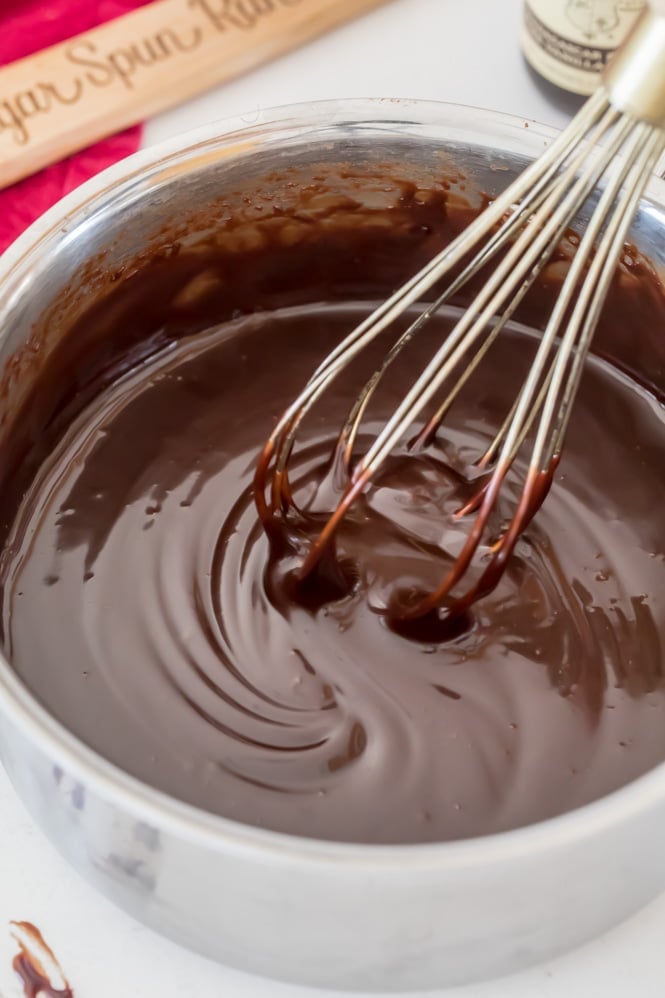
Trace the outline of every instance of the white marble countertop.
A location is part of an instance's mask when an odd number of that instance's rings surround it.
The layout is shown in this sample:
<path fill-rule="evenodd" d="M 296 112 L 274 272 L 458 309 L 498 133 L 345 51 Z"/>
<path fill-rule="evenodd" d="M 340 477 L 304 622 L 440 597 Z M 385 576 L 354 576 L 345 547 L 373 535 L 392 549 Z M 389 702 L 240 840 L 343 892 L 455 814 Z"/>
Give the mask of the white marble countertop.
<path fill-rule="evenodd" d="M 394 0 L 374 13 L 258 71 L 148 123 L 144 143 L 151 144 L 208 121 L 294 101 L 357 96 L 394 96 L 436 99 L 489 107 L 561 126 L 567 117 L 537 91 L 519 55 L 518 40 L 521 0 Z M 97 895 L 68 868 L 29 819 L 4 776 L 0 772 L 0 998 L 17 998 L 23 992 L 10 967 L 15 950 L 8 924 L 11 919 L 35 921 L 58 956 L 79 998 L 326 998 L 320 993 L 254 978 L 214 965 L 154 935 Z M 608 935 L 566 957 L 513 978 L 435 993 L 437 998 L 613 998 L 636 995 L 640 998 L 662 998 L 665 992 L 661 942 L 665 936 L 665 897 Z"/>

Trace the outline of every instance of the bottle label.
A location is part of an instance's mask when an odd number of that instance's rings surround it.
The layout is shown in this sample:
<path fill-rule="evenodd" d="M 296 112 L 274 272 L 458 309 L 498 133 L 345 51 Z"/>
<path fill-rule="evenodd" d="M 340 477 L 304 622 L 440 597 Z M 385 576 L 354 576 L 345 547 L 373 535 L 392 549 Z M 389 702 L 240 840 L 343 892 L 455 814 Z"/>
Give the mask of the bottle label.
<path fill-rule="evenodd" d="M 641 11 L 646 5 L 645 0 L 525 0 L 522 41 L 524 54 L 534 69 L 551 82 L 574 93 L 588 95 L 597 87 L 603 70 L 615 49 L 623 42 Z"/>

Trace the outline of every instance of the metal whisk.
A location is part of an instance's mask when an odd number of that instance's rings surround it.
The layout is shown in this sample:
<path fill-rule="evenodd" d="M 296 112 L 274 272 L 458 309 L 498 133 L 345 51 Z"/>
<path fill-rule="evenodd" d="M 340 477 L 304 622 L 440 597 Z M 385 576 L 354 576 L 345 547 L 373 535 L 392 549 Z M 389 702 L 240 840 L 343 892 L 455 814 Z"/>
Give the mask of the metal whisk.
<path fill-rule="evenodd" d="M 473 518 L 463 548 L 438 587 L 395 611 L 408 621 L 441 611 L 452 614 L 493 590 L 517 541 L 548 493 L 559 458 L 586 355 L 641 195 L 665 146 L 665 0 L 654 0 L 606 72 L 603 84 L 540 159 L 535 162 L 443 251 L 356 328 L 327 357 L 280 420 L 265 446 L 256 471 L 255 494 L 258 511 L 267 528 L 296 516 L 287 470 L 300 423 L 317 400 L 363 349 L 446 276 L 461 270 L 444 290 L 399 337 L 359 395 L 340 433 L 337 457 L 349 476 L 340 501 L 307 551 L 299 572 L 304 580 L 314 571 L 341 521 L 359 495 L 368 487 L 392 450 L 430 405 L 436 410 L 416 437 L 415 446 L 427 444 L 440 425 L 454 400 L 515 311 L 587 199 L 600 186 L 597 202 L 571 263 L 528 374 L 503 425 L 477 464 L 488 473 L 476 496 L 454 515 Z M 363 456 L 352 468 L 352 452 L 366 408 L 384 373 L 434 313 L 487 265 L 488 279 Z M 490 538 L 479 576 L 464 588 L 464 580 L 488 531 L 488 523 L 510 468 L 528 437 L 531 452 L 513 515 L 499 539 Z"/>

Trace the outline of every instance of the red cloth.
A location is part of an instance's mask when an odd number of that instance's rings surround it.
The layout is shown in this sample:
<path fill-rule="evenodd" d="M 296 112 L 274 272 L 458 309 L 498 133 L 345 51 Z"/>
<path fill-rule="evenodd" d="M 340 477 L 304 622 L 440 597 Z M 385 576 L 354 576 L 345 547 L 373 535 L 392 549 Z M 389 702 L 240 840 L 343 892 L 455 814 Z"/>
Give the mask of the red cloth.
<path fill-rule="evenodd" d="M 80 33 L 142 5 L 149 0 L 1 0 L 0 5 L 0 65 L 4 65 Z M 61 197 L 104 168 L 136 150 L 140 143 L 142 129 L 138 126 L 111 137 L 0 192 L 0 253 L 27 227 Z"/>

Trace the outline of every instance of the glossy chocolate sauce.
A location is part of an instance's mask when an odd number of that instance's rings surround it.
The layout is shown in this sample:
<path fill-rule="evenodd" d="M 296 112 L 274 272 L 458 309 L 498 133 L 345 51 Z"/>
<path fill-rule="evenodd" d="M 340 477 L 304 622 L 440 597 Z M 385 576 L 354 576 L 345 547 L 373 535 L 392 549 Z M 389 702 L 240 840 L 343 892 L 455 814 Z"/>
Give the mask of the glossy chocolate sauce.
<path fill-rule="evenodd" d="M 319 838 L 379 843 L 450 840 L 513 828 L 556 815 L 604 795 L 665 760 L 665 529 L 665 412 L 654 392 L 598 356 L 588 363 L 563 459 L 545 505 L 520 540 L 503 580 L 444 641 L 408 640 L 387 626 L 385 612 L 396 586 L 435 587 L 468 529 L 450 516 L 478 485 L 471 467 L 503 419 L 527 366 L 568 250 L 564 246 L 528 308 L 498 342 L 432 445 L 416 456 L 398 448 L 374 486 L 358 502 L 337 535 L 337 558 L 354 569 L 353 584 L 343 598 L 310 606 L 289 599 L 279 572 L 289 572 L 288 557 L 276 565 L 255 511 L 252 483 L 256 459 L 275 421 L 328 351 L 391 287 L 409 275 L 467 220 L 443 183 L 429 190 L 383 180 L 382 201 L 325 200 L 313 184 L 314 212 L 288 216 L 271 206 L 271 223 L 252 240 L 231 239 L 151 259 L 90 308 L 50 358 L 4 450 L 2 587 L 4 647 L 18 675 L 57 718 L 108 759 L 153 786 L 218 814 L 267 828 Z M 328 467 L 336 435 L 358 388 L 387 347 L 380 342 L 310 415 L 294 455 L 292 476 L 299 502 L 312 517 L 335 501 Z M 664 327 L 665 299 L 650 268 L 627 252 L 598 341 L 608 349 L 630 328 L 646 341 Z M 366 432 L 376 431 L 450 327 L 455 310 L 436 316 L 388 377 L 368 416 Z M 496 514 L 496 531 L 513 508 L 514 480 Z"/>
<path fill-rule="evenodd" d="M 21 981 L 26 998 L 74 998 L 74 992 L 67 981 L 53 952 L 46 942 L 40 930 L 29 921 L 11 922 L 19 950 L 12 962 L 13 968 Z M 62 980 L 62 987 L 54 985 L 52 981 L 52 973 L 57 975 Z"/>

